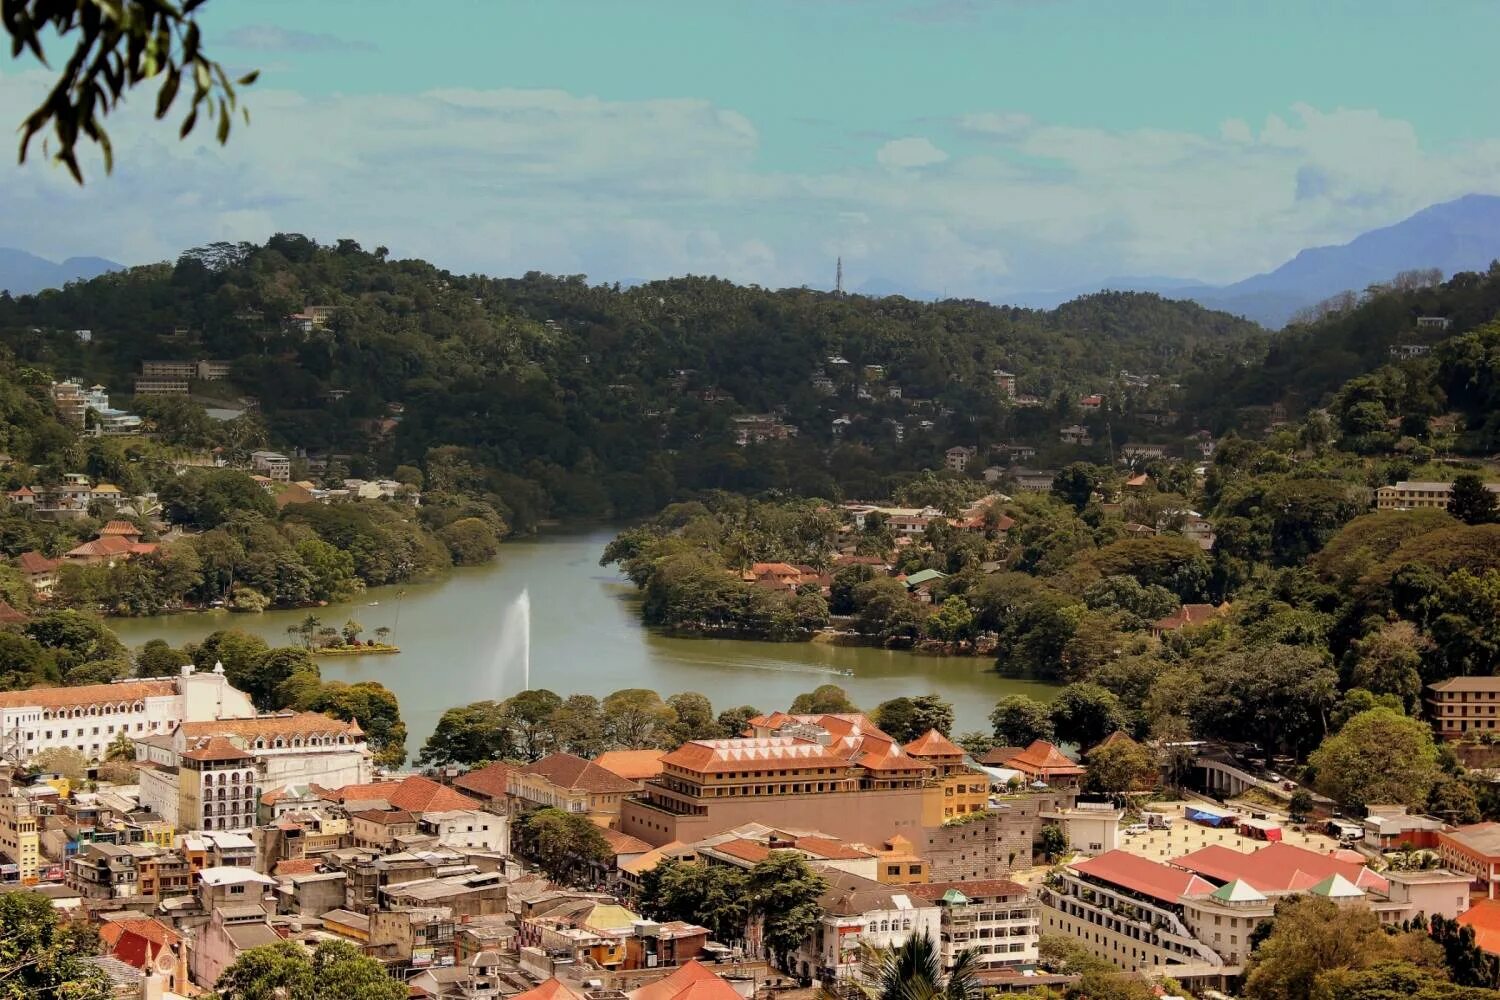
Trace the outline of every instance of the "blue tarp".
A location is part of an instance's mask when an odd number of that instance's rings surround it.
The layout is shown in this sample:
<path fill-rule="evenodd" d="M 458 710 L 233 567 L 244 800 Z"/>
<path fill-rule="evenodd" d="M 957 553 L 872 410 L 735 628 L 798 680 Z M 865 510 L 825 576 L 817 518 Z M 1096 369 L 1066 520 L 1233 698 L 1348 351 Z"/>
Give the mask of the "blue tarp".
<path fill-rule="evenodd" d="M 1187 806 L 1184 810 L 1184 816 L 1189 821 L 1212 827 L 1219 827 L 1234 824 L 1234 814 L 1209 807 L 1197 806 Z"/>

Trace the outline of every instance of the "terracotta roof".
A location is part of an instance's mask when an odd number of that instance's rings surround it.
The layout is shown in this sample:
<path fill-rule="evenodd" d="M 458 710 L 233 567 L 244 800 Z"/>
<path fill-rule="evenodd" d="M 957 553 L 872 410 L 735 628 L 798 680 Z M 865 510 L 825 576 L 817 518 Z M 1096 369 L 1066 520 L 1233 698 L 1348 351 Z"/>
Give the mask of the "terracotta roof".
<path fill-rule="evenodd" d="M 1473 692 L 1478 691 L 1495 691 L 1500 690 L 1500 677 L 1492 676 L 1457 676 L 1427 685 L 1430 690 L 1443 691 Z"/>
<path fill-rule="evenodd" d="M 931 757 L 964 756 L 965 752 L 948 738 L 934 728 L 929 730 L 921 736 L 905 745 L 904 750 L 913 757 Z"/>
<path fill-rule="evenodd" d="M 582 1000 L 582 994 L 573 990 L 556 977 L 552 977 L 532 989 L 513 996 L 509 1000 Z"/>
<path fill-rule="evenodd" d="M 934 900 L 941 899 L 948 890 L 956 890 L 971 899 L 999 897 L 1027 896 L 1028 891 L 1025 886 L 1007 879 L 943 882 L 937 882 L 905 886 L 906 890 L 912 895 Z"/>
<path fill-rule="evenodd" d="M 727 855 L 750 863 L 755 864 L 769 857 L 771 852 L 770 848 L 766 845 L 756 841 L 744 839 L 732 839 L 702 849 Z"/>
<path fill-rule="evenodd" d="M 522 773 L 541 776 L 554 785 L 571 790 L 578 790 L 594 793 L 616 792 L 623 793 L 636 790 L 636 783 L 625 779 L 591 761 L 566 753 L 554 753 L 522 768 Z"/>
<path fill-rule="evenodd" d="M 630 1000 L 740 1000 L 739 995 L 727 982 L 707 967 L 695 960 L 690 960 L 666 977 L 628 993 Z"/>
<path fill-rule="evenodd" d="M 797 837 L 793 842 L 796 848 L 816 857 L 828 860 L 857 860 L 869 858 L 873 856 L 870 852 L 853 847 L 841 841 L 830 838 L 814 836 Z"/>
<path fill-rule="evenodd" d="M 125 520 L 110 520 L 98 531 L 101 537 L 109 536 L 138 537 L 142 534 L 141 530 L 132 522 Z"/>
<path fill-rule="evenodd" d="M 664 755 L 663 764 L 699 772 L 729 772 L 760 769 L 773 762 L 781 766 L 812 767 L 844 767 L 849 763 L 844 757 L 819 743 L 792 737 L 752 737 L 748 738 L 691 741 Z"/>
<path fill-rule="evenodd" d="M 632 836 L 611 828 L 601 828 L 601 832 L 610 849 L 616 856 L 628 854 L 643 855 L 652 849 L 650 845 Z"/>
<path fill-rule="evenodd" d="M 400 785 L 399 780 L 361 784 L 354 784 L 331 788 L 314 784 L 310 787 L 321 797 L 333 802 L 341 804 L 352 802 L 383 800 L 387 802 Z"/>
<path fill-rule="evenodd" d="M 136 934 L 147 940 L 159 945 L 176 945 L 181 943 L 182 937 L 169 927 L 154 919 L 144 918 L 109 919 L 101 924 L 99 930 L 100 938 L 108 945 L 113 945 L 125 932 Z"/>
<path fill-rule="evenodd" d="M 174 681 L 134 681 L 112 684 L 97 684 L 72 687 L 44 688 L 0 692 L 0 708 L 31 706 L 50 708 L 113 704 L 151 697 L 173 696 L 177 693 Z"/>
<path fill-rule="evenodd" d="M 1500 900 L 1480 899 L 1456 919 L 1460 926 L 1471 927 L 1474 931 L 1476 945 L 1482 950 L 1490 954 L 1500 954 Z"/>
<path fill-rule="evenodd" d="M 295 859 L 284 859 L 276 863 L 273 873 L 276 877 L 306 874 L 313 874 L 317 872 L 321 863 L 315 858 L 297 858 Z"/>
<path fill-rule="evenodd" d="M 416 813 L 465 809 L 479 809 L 483 805 L 479 801 L 422 776 L 412 775 L 399 782 L 395 791 L 386 798 L 394 808 L 406 810 Z"/>
<path fill-rule="evenodd" d="M 1240 852 L 1221 845 L 1212 845 L 1172 860 L 1173 865 L 1221 883 L 1239 880 L 1262 892 L 1276 892 L 1307 889 L 1333 875 L 1340 875 L 1361 889 L 1387 892 L 1388 881 L 1359 862 L 1353 862 L 1283 842 L 1271 844 L 1252 852 Z"/>
<path fill-rule="evenodd" d="M 243 759 L 251 759 L 253 755 L 237 746 L 225 737 L 219 736 L 212 736 L 196 740 L 192 747 L 182 754 L 182 758 L 203 761 L 221 761 Z"/>
<path fill-rule="evenodd" d="M 662 846 L 651 850 L 642 855 L 619 866 L 621 871 L 637 875 L 652 870 L 668 858 L 676 858 L 692 853 L 680 842 L 674 840 Z"/>
<path fill-rule="evenodd" d="M 311 736 L 362 736 L 363 732 L 357 722 L 339 720 L 316 712 L 298 712 L 256 717 L 202 722 L 183 722 L 179 730 L 189 739 L 202 736 L 225 735 L 252 741 L 257 738 L 272 740 L 276 737 Z"/>
<path fill-rule="evenodd" d="M 4 601 L 0 599 L 0 624 L 18 624 L 28 621 L 29 617 L 25 614 L 19 611 Z"/>
<path fill-rule="evenodd" d="M 51 559 L 35 551 L 28 551 L 20 554 L 18 560 L 20 569 L 25 573 L 35 575 L 47 573 L 54 571 L 60 566 L 61 560 Z"/>
<path fill-rule="evenodd" d="M 612 750 L 599 755 L 594 762 L 598 765 L 628 780 L 639 781 L 660 775 L 663 769 L 662 760 L 666 751 L 652 749 L 643 750 Z"/>
<path fill-rule="evenodd" d="M 17 489 L 10 491 L 6 494 L 9 497 L 36 496 L 36 493 L 28 487 L 23 485 Z"/>
<path fill-rule="evenodd" d="M 385 810 L 377 809 L 369 809 L 351 813 L 350 817 L 364 820 L 385 826 L 417 822 L 417 817 L 410 812 L 398 809 Z"/>
<path fill-rule="evenodd" d="M 517 769 L 511 765 L 497 762 L 482 768 L 468 772 L 454 780 L 453 786 L 488 800 L 502 799 L 507 794 L 507 784 L 510 774 Z"/>
<path fill-rule="evenodd" d="M 1047 741 L 1036 740 L 1023 751 L 1008 760 L 1005 765 L 1038 777 L 1083 775 L 1084 769 L 1059 751 L 1057 747 Z"/>
<path fill-rule="evenodd" d="M 1207 895 L 1215 889 L 1214 884 L 1189 871 L 1163 864 L 1120 850 L 1112 850 L 1093 858 L 1073 863 L 1068 866 L 1075 871 L 1143 895 L 1174 904 L 1184 895 Z"/>
<path fill-rule="evenodd" d="M 1156 630 L 1173 631 L 1184 627 L 1199 625 L 1214 618 L 1224 606 L 1217 606 L 1210 604 L 1186 604 L 1171 614 L 1155 622 L 1153 626 Z"/>
<path fill-rule="evenodd" d="M 985 752 L 978 760 L 980 764 L 988 766 L 1002 766 L 1011 759 L 1023 752 L 1024 748 L 1020 747 L 995 747 Z"/>

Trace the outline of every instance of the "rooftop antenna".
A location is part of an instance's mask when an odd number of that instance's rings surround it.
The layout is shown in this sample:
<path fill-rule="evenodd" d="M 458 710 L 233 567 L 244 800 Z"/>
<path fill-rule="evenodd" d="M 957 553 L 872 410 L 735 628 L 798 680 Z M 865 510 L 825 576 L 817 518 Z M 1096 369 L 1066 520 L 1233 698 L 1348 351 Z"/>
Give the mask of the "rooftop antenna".
<path fill-rule="evenodd" d="M 836 283 L 835 292 L 836 296 L 842 296 L 843 292 L 843 282 L 842 259 L 839 255 L 836 265 Z"/>

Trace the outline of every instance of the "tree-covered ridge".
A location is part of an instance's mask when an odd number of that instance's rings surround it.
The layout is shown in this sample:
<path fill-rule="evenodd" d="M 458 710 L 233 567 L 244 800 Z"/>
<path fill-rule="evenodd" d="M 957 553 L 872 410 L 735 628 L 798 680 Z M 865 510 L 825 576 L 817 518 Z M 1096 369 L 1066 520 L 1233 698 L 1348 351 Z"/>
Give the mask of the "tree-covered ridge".
<path fill-rule="evenodd" d="M 346 240 L 325 247 L 297 235 L 278 235 L 262 246 L 219 244 L 186 253 L 178 262 L 131 269 L 35 296 L 0 299 L 0 341 L 33 364 L 123 389 L 148 359 L 205 357 L 233 362 L 232 388 L 255 397 L 274 444 L 348 453 L 357 467 L 388 470 L 400 462 L 426 466 L 430 482 L 502 495 L 507 519 L 524 530 L 546 515 L 634 515 L 657 509 L 680 490 L 790 488 L 807 495 L 888 494 L 894 473 L 938 466 L 947 446 L 1027 439 L 1054 443 L 1058 424 L 1078 418 L 1074 401 L 1083 393 L 1109 392 L 1114 420 L 1124 434 L 1132 407 L 1166 410 L 1170 382 L 1235 352 L 1259 327 L 1223 314 L 1149 295 L 1101 292 L 1048 312 L 961 301 L 930 303 L 739 286 L 713 278 L 689 277 L 625 288 L 533 273 L 513 280 L 449 274 L 421 261 L 396 261 Z M 800 431 L 793 441 L 748 451 L 734 446 L 733 414 L 773 412 Z M 1017 373 L 1020 391 L 1045 405 L 1019 409 L 994 383 L 995 368 Z M 1150 386 L 1118 384 L 1122 370 L 1156 376 Z M 309 306 L 325 306 L 316 323 L 286 322 Z M 836 442 L 832 420 L 846 413 L 856 419 Z M 72 336 L 77 328 L 94 331 L 89 345 Z M 890 420 L 911 429 L 899 442 Z"/>

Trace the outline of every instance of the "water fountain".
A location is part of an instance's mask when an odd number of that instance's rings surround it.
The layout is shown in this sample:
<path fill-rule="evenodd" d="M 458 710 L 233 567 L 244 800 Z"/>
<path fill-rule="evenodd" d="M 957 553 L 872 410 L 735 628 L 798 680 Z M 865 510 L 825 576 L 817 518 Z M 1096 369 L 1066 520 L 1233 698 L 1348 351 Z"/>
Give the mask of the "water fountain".
<path fill-rule="evenodd" d="M 520 690 L 529 690 L 530 603 L 528 590 L 523 589 L 502 615 L 500 634 L 492 662 L 492 673 L 499 689 L 496 693 L 497 698 L 502 699 L 517 692 L 511 688 L 519 672 Z"/>

